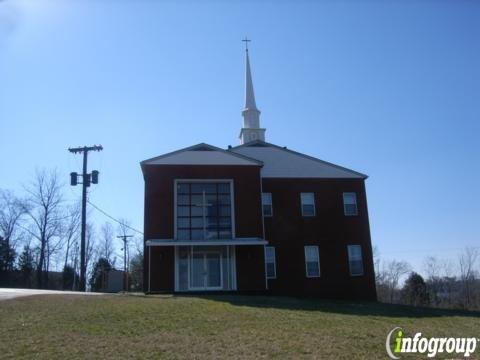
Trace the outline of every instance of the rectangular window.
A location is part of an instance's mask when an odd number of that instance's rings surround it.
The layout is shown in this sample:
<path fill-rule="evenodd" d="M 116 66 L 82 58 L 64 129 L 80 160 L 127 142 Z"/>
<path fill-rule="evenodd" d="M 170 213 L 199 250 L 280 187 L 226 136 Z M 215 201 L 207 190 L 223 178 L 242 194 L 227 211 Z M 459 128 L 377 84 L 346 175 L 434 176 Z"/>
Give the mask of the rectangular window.
<path fill-rule="evenodd" d="M 270 246 L 266 246 L 268 247 L 265 247 L 265 253 L 266 273 L 267 279 L 275 279 L 276 277 L 276 265 L 275 252 L 275 248 Z"/>
<path fill-rule="evenodd" d="M 302 216 L 306 217 L 310 217 L 315 216 L 315 206 L 314 193 L 301 193 L 301 208 Z"/>
<path fill-rule="evenodd" d="M 353 276 L 359 276 L 363 275 L 363 266 L 362 249 L 360 245 L 348 245 L 348 255 L 349 263 L 350 275 Z"/>
<path fill-rule="evenodd" d="M 355 216 L 358 214 L 357 207 L 357 202 L 356 193 L 352 192 L 345 192 L 343 194 L 344 212 L 345 216 Z"/>
<path fill-rule="evenodd" d="M 233 224 L 231 206 L 231 182 L 177 182 L 176 201 L 177 210 L 176 215 L 176 235 L 178 240 L 202 240 L 231 239 Z"/>
<path fill-rule="evenodd" d="M 272 198 L 272 194 L 270 193 L 262 193 L 262 202 L 263 214 L 265 217 L 269 217 L 273 216 Z"/>
<path fill-rule="evenodd" d="M 306 273 L 306 277 L 309 278 L 320 277 L 319 251 L 319 250 L 318 246 L 306 246 L 304 247 L 305 255 Z"/>

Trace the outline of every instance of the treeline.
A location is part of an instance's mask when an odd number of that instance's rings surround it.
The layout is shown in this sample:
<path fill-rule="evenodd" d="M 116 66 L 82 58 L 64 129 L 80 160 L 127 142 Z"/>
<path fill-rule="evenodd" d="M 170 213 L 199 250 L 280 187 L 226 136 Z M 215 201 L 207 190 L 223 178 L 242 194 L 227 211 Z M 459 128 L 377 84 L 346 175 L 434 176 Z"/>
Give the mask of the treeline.
<path fill-rule="evenodd" d="M 25 186 L 22 195 L 14 194 L 11 190 L 0 189 L 0 287 L 18 287 L 74 290 L 78 289 L 80 261 L 80 233 L 81 211 L 80 202 L 67 202 L 64 192 L 65 187 L 60 180 L 57 171 L 40 170 L 36 172 L 33 180 Z M 116 269 L 123 270 L 123 250 L 120 254 L 121 241 L 116 236 L 126 234 L 130 228 L 128 219 L 121 219 L 115 228 L 109 221 L 98 226 L 89 220 L 86 225 L 86 263 L 88 283 L 91 289 L 103 290 L 104 273 Z M 129 279 L 129 290 L 142 290 L 143 242 L 141 235 L 133 237 L 127 245 L 127 271 Z"/>
<path fill-rule="evenodd" d="M 374 260 L 378 301 L 418 306 L 474 310 L 480 310 L 480 252 L 478 247 L 466 247 L 458 256 L 456 260 L 439 259 L 431 256 L 424 259 L 423 276 L 413 270 L 409 263 L 397 260 L 385 261 L 381 260 L 377 250 L 374 250 Z M 400 285 L 405 278 L 405 281 Z"/>

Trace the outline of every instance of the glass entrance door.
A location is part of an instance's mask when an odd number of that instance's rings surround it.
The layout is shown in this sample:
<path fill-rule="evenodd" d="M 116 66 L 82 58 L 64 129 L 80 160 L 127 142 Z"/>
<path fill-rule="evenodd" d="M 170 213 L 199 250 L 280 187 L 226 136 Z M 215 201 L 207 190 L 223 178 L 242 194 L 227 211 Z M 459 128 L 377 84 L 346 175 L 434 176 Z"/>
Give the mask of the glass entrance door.
<path fill-rule="evenodd" d="M 191 285 L 190 283 L 191 288 L 203 289 L 205 285 L 204 277 L 205 275 L 204 258 L 204 254 L 200 253 L 194 252 L 191 258 L 191 274 L 190 279 Z"/>
<path fill-rule="evenodd" d="M 206 253 L 206 267 L 207 271 L 206 278 L 206 284 L 207 288 L 221 288 L 222 284 L 221 283 L 221 257 L 220 253 Z"/>
<path fill-rule="evenodd" d="M 191 258 L 191 263 L 190 268 L 191 272 L 190 277 L 190 289 L 195 290 L 211 290 L 222 289 L 222 261 L 220 252 L 199 252 L 193 251 Z"/>
<path fill-rule="evenodd" d="M 221 290 L 229 291 L 236 290 L 236 277 L 235 250 L 235 246 L 179 246 L 175 248 L 175 291 L 179 291 L 183 292 L 190 291 Z"/>

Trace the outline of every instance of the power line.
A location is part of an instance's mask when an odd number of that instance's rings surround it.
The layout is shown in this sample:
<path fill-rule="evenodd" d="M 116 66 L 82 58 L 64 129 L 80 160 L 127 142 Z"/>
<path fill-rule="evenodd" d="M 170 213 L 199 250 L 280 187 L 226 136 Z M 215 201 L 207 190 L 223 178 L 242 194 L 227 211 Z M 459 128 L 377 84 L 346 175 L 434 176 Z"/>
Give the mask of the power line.
<path fill-rule="evenodd" d="M 121 225 L 129 229 L 142 235 L 144 233 L 134 228 L 115 218 L 101 209 L 97 206 L 88 200 L 87 201 L 88 203 L 98 211 L 107 217 Z"/>

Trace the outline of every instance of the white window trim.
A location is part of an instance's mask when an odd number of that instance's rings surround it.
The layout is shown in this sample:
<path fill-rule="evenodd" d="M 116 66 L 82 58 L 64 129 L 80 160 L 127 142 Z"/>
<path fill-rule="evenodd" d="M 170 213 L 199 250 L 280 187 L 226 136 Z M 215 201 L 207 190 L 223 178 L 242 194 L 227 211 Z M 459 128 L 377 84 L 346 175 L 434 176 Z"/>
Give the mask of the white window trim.
<path fill-rule="evenodd" d="M 358 216 L 358 201 L 356 192 L 343 192 L 343 202 L 344 216 Z M 347 214 L 346 210 L 346 206 L 345 199 L 346 195 L 350 195 L 353 194 L 355 199 L 355 213 L 353 214 Z"/>
<path fill-rule="evenodd" d="M 275 279 L 277 278 L 276 269 L 276 250 L 274 246 L 265 246 L 265 266 L 266 278 L 269 279 Z M 268 277 L 267 262 L 267 248 L 271 248 L 273 251 L 273 257 L 274 273 L 273 277 L 269 276 Z"/>
<path fill-rule="evenodd" d="M 319 246 L 313 245 L 308 245 L 304 246 L 304 255 L 305 265 L 306 277 L 309 278 L 319 278 L 321 275 L 320 265 L 320 261 Z M 311 276 L 308 274 L 307 257 L 307 248 L 316 248 L 317 254 L 317 258 L 318 276 Z"/>
<path fill-rule="evenodd" d="M 351 245 L 347 245 L 347 255 L 348 259 L 349 273 L 351 277 L 356 277 L 365 275 L 364 274 L 364 268 L 363 251 L 362 246 L 358 244 L 349 244 Z M 352 247 L 359 247 L 360 249 L 361 258 L 362 264 L 362 272 L 357 274 L 352 274 L 350 262 L 350 255 L 349 248 Z"/>
<path fill-rule="evenodd" d="M 226 182 L 230 183 L 230 187 L 231 193 L 230 195 L 231 199 L 231 217 L 232 239 L 236 239 L 235 228 L 234 193 L 234 184 L 233 179 L 175 179 L 174 182 L 174 239 L 177 240 L 177 187 L 178 183 L 185 182 L 193 183 L 194 182 L 212 182 L 210 183 Z"/>
<path fill-rule="evenodd" d="M 272 193 L 268 192 L 262 192 L 262 215 L 265 217 L 273 217 L 273 198 Z M 264 204 L 263 201 L 263 194 L 270 194 L 270 203 L 268 204 Z M 270 206 L 270 210 L 271 214 L 269 215 L 265 215 L 263 209 L 263 208 L 265 205 L 269 205 Z"/>
<path fill-rule="evenodd" d="M 316 215 L 316 210 L 315 197 L 315 193 L 313 192 L 301 192 L 300 195 L 300 199 L 301 211 L 302 217 L 315 217 Z M 303 211 L 303 205 L 302 198 L 302 194 L 312 194 L 313 196 L 313 215 L 305 215 Z M 305 205 L 309 205 L 311 204 L 307 204 Z"/>

